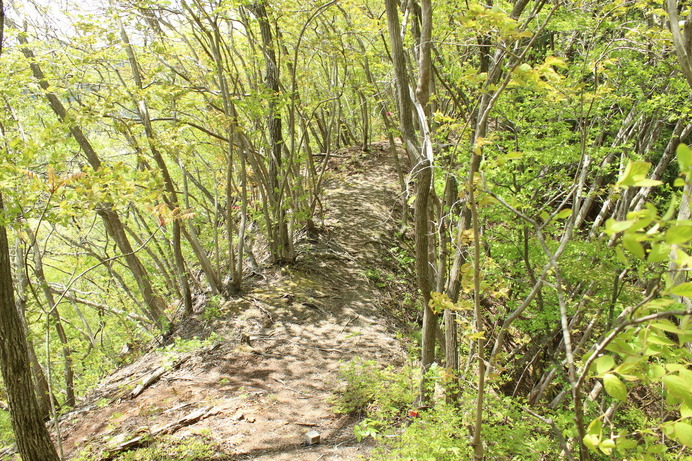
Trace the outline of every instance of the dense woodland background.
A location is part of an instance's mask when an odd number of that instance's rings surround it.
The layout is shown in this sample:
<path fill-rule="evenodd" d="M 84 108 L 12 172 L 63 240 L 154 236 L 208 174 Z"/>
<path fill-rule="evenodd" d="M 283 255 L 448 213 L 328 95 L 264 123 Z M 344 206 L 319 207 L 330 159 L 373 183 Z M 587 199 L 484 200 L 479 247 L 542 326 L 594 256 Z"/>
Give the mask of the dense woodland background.
<path fill-rule="evenodd" d="M 419 300 L 403 307 L 422 344 L 412 358 L 422 363 L 418 403 L 428 409 L 424 423 L 415 422 L 388 443 L 388 458 L 488 459 L 688 459 L 692 456 L 691 283 L 687 281 L 692 235 L 689 201 L 692 153 L 684 144 L 692 131 L 692 6 L 684 0 L 514 0 L 418 0 L 111 1 L 107 3 L 5 1 L 5 29 L 0 68 L 0 179 L 16 307 L 21 317 L 40 414 L 47 417 L 65 410 L 105 375 L 128 360 L 128 355 L 192 312 L 193 305 L 242 293 L 244 278 L 270 264 L 289 265 L 295 260 L 295 241 L 320 232 L 321 196 L 331 154 L 342 148 L 388 141 L 399 168 L 402 214 L 400 263 L 415 273 Z M 396 418 L 375 411 L 360 428 L 361 435 L 379 435 L 396 426 Z"/>

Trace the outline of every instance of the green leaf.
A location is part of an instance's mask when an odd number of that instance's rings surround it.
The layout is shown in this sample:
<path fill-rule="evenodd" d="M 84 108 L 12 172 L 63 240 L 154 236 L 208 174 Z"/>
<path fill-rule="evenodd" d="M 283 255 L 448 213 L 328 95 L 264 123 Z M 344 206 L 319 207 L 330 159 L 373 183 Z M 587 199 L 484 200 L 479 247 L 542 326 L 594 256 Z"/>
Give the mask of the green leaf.
<path fill-rule="evenodd" d="M 616 439 L 616 444 L 619 450 L 629 450 L 637 447 L 638 443 L 634 440 L 623 437 L 620 437 Z"/>
<path fill-rule="evenodd" d="M 657 379 L 660 378 L 665 375 L 665 368 L 660 365 L 655 363 L 646 368 L 646 372 L 648 377 L 653 379 Z"/>
<path fill-rule="evenodd" d="M 556 215 L 556 219 L 564 219 L 568 217 L 572 214 L 572 209 L 563 209 Z"/>
<path fill-rule="evenodd" d="M 692 240 L 692 224 L 686 223 L 682 224 L 678 224 L 668 229 L 665 234 L 665 241 L 670 244 L 679 244 L 687 242 Z"/>
<path fill-rule="evenodd" d="M 668 346 L 674 346 L 677 344 L 671 340 L 663 334 L 659 334 L 652 331 L 648 336 L 647 339 L 649 343 Z"/>
<path fill-rule="evenodd" d="M 621 364 L 615 368 L 614 372 L 618 374 L 620 378 L 629 381 L 636 381 L 640 379 L 641 369 L 646 363 L 647 359 L 642 357 L 633 356 L 625 358 Z"/>
<path fill-rule="evenodd" d="M 643 247 L 641 243 L 637 239 L 636 234 L 625 234 L 622 241 L 624 247 L 637 257 L 641 259 L 645 259 L 645 252 Z"/>
<path fill-rule="evenodd" d="M 631 355 L 635 354 L 635 350 L 625 339 L 621 338 L 617 338 L 611 342 L 607 347 L 606 345 L 606 350 L 623 355 Z"/>
<path fill-rule="evenodd" d="M 587 429 L 587 434 L 597 435 L 599 439 L 602 432 L 602 422 L 600 418 L 597 418 L 592 421 L 589 425 Z"/>
<path fill-rule="evenodd" d="M 684 297 L 692 297 L 692 282 L 685 282 L 687 283 L 682 283 L 670 289 L 669 292 L 672 295 Z"/>
<path fill-rule="evenodd" d="M 652 244 L 651 248 L 647 256 L 647 262 L 654 263 L 666 261 L 669 259 L 670 245 L 665 244 L 661 243 Z"/>
<path fill-rule="evenodd" d="M 615 362 L 614 358 L 610 355 L 605 355 L 597 358 L 592 364 L 593 369 L 594 369 L 598 375 L 604 374 L 609 371 L 615 366 Z"/>
<path fill-rule="evenodd" d="M 676 303 L 676 301 L 672 299 L 668 298 L 659 298 L 651 300 L 646 306 L 650 309 L 658 311 L 663 310 Z"/>
<path fill-rule="evenodd" d="M 627 389 L 625 385 L 618 377 L 611 373 L 607 373 L 603 378 L 603 381 L 606 392 L 612 397 L 616 399 L 624 402 L 627 398 Z"/>
<path fill-rule="evenodd" d="M 595 451 L 600 441 L 600 439 L 597 435 L 593 434 L 588 434 L 584 437 L 583 441 L 585 445 L 590 449 Z"/>
<path fill-rule="evenodd" d="M 529 64 L 525 63 L 524 63 L 520 65 L 517 70 L 523 73 L 527 73 L 531 71 L 532 69 L 532 68 Z"/>
<path fill-rule="evenodd" d="M 630 161 L 627 165 L 621 179 L 616 184 L 620 186 L 634 186 L 641 182 L 646 180 L 646 177 L 651 166 L 650 162 L 636 161 L 634 162 Z"/>
<path fill-rule="evenodd" d="M 669 375 L 662 378 L 667 390 L 671 395 L 680 399 L 689 405 L 692 404 L 692 382 L 678 375 Z"/>
<path fill-rule="evenodd" d="M 676 334 L 682 334 L 686 333 L 671 321 L 666 319 L 661 319 L 651 323 L 651 327 L 668 332 Z"/>
<path fill-rule="evenodd" d="M 507 154 L 503 156 L 505 160 L 518 159 L 522 158 L 524 156 L 524 152 L 512 151 Z"/>
<path fill-rule="evenodd" d="M 692 425 L 685 422 L 677 422 L 674 424 L 675 432 L 675 437 L 683 444 L 688 447 L 692 447 Z"/>
<path fill-rule="evenodd" d="M 668 221 L 672 219 L 675 214 L 676 208 L 676 204 L 675 200 L 670 200 L 669 203 L 668 207 L 665 213 L 661 218 L 662 221 Z"/>
<path fill-rule="evenodd" d="M 680 409 L 680 413 L 683 418 L 688 418 L 692 417 L 692 405 L 690 405 L 685 402 L 683 402 Z"/>
<path fill-rule="evenodd" d="M 590 423 L 587 429 L 587 434 L 583 440 L 585 445 L 591 449 L 595 451 L 601 440 L 602 428 L 602 421 L 598 418 Z"/>
<path fill-rule="evenodd" d="M 606 439 L 601 442 L 598 446 L 598 447 L 601 451 L 607 455 L 611 455 L 612 451 L 615 446 L 615 441 L 611 439 Z"/>
<path fill-rule="evenodd" d="M 634 182 L 633 186 L 638 187 L 653 187 L 658 186 L 663 184 L 663 182 L 659 180 L 648 179 L 644 179 L 638 180 Z"/>
<path fill-rule="evenodd" d="M 682 143 L 678 145 L 676 150 L 676 154 L 680 169 L 682 171 L 689 169 L 692 165 L 692 150 L 686 144 Z"/>
<path fill-rule="evenodd" d="M 561 58 L 560 58 L 553 56 L 549 56 L 545 58 L 545 64 L 563 68 L 566 68 L 567 66 L 566 62 Z"/>
<path fill-rule="evenodd" d="M 634 220 L 620 221 L 616 221 L 611 218 L 606 221 L 605 233 L 609 235 L 615 234 L 626 230 L 630 228 L 635 222 Z"/>

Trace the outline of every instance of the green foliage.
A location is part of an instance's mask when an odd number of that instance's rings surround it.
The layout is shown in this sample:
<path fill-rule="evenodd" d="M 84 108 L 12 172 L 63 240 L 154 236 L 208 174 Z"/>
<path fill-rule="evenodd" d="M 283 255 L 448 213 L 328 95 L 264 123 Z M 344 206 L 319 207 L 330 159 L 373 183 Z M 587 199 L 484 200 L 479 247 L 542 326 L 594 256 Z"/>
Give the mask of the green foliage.
<path fill-rule="evenodd" d="M 361 414 L 366 413 L 377 419 L 384 420 L 403 415 L 405 409 L 411 405 L 416 395 L 416 374 L 413 368 L 408 366 L 396 371 L 393 367 L 382 368 L 374 361 L 365 361 L 361 359 L 354 359 L 342 365 L 339 376 L 345 381 L 343 389 L 336 394 L 331 400 L 332 408 L 336 413 L 355 414 Z"/>
<path fill-rule="evenodd" d="M 158 437 L 148 441 L 143 447 L 133 449 L 119 454 L 111 459 L 115 461 L 165 461 L 169 460 L 186 461 L 213 461 L 226 459 L 222 454 L 222 450 L 215 440 L 205 434 L 197 434 L 182 439 L 172 436 Z M 77 457 L 74 461 L 97 461 L 105 458 L 94 453 L 95 447 L 86 447 Z"/>
<path fill-rule="evenodd" d="M 692 339 L 690 320 L 689 296 L 692 292 L 690 282 L 682 282 L 677 273 L 690 265 L 689 253 L 692 249 L 692 235 L 688 210 L 681 210 L 680 219 L 673 216 L 672 208 L 661 216 L 655 206 L 649 203 L 644 210 L 629 213 L 625 221 L 610 220 L 606 225 L 607 234 L 622 234 L 622 246 L 644 267 L 671 272 L 661 280 L 663 284 L 660 294 L 655 292 L 640 304 L 629 309 L 629 314 L 599 348 L 612 354 L 590 359 L 592 376 L 602 379 L 605 390 L 612 398 L 624 402 L 628 400 L 627 382 L 659 387 L 664 390 L 665 401 L 660 403 L 667 417 L 647 422 L 649 427 L 638 427 L 635 432 L 645 434 L 638 440 L 625 430 L 617 431 L 614 437 L 604 431 L 600 416 L 590 423 L 584 442 L 590 449 L 612 455 L 615 450 L 622 458 L 634 453 L 647 459 L 668 452 L 673 456 L 688 452 L 692 445 L 692 354 L 687 345 Z M 622 187 L 646 187 L 655 185 L 646 179 L 648 164 L 630 164 L 618 184 Z M 682 143 L 677 152 L 682 177 L 679 185 L 689 184 L 692 179 L 691 150 Z M 666 437 L 679 443 L 678 448 L 664 442 Z M 621 251 L 621 258 L 626 264 L 628 260 Z"/>
<path fill-rule="evenodd" d="M 0 447 L 5 447 L 11 445 L 14 441 L 14 434 L 13 434 L 9 411 L 4 410 L 0 410 Z"/>
<path fill-rule="evenodd" d="M 222 318 L 223 314 L 220 309 L 221 303 L 221 299 L 219 296 L 215 296 L 210 298 L 205 305 L 204 311 L 202 315 L 205 320 L 210 321 Z"/>
<path fill-rule="evenodd" d="M 431 408 L 419 410 L 412 406 L 418 391 L 418 372 L 407 366 L 397 369 L 390 367 L 381 370 L 373 361 L 353 360 L 342 365 L 341 376 L 346 381 L 345 388 L 332 399 L 333 409 L 339 413 L 354 413 L 364 415 L 364 419 L 354 427 L 354 433 L 359 440 L 372 436 L 380 444 L 373 454 L 373 459 L 416 459 L 447 460 L 468 459 L 472 457 L 469 429 L 472 423 L 473 390 L 464 388 L 459 399 L 460 407 L 448 405 L 438 399 Z M 492 408 L 502 408 L 497 412 L 489 412 L 483 429 L 489 436 L 488 457 L 500 460 L 528 460 L 557 459 L 560 449 L 549 429 L 537 419 L 527 414 L 519 400 L 493 392 L 489 395 L 487 404 Z M 429 384 L 434 387 L 445 379 L 445 371 L 439 367 L 432 367 Z"/>
<path fill-rule="evenodd" d="M 387 441 L 373 453 L 372 460 L 402 460 L 407 459 L 449 461 L 463 459 L 468 459 L 472 458 L 468 429 L 464 423 L 467 423 L 454 408 L 440 403 L 432 410 L 423 412 L 409 423 L 395 440 L 382 439 Z"/>
<path fill-rule="evenodd" d="M 461 405 L 457 407 L 438 401 L 433 408 L 421 411 L 408 419 L 404 427 L 391 426 L 388 433 L 392 437 L 381 437 L 377 439 L 382 444 L 374 451 L 373 460 L 405 459 L 449 461 L 473 458 L 473 451 L 470 445 L 471 437 L 473 392 L 467 389 L 460 397 Z M 491 408 L 502 408 L 502 411 L 489 412 L 483 424 L 483 430 L 488 441 L 486 455 L 489 459 L 504 460 L 534 460 L 559 459 L 560 448 L 549 429 L 524 411 L 520 402 L 508 397 L 493 393 L 488 396 L 487 405 Z M 381 426 L 378 429 L 382 435 L 383 430 Z"/>
<path fill-rule="evenodd" d="M 221 340 L 217 332 L 212 332 L 208 337 L 204 338 L 195 337 L 187 339 L 176 337 L 173 343 L 165 347 L 165 355 L 172 357 L 177 357 L 183 354 L 195 351 L 205 347 L 210 346 Z"/>

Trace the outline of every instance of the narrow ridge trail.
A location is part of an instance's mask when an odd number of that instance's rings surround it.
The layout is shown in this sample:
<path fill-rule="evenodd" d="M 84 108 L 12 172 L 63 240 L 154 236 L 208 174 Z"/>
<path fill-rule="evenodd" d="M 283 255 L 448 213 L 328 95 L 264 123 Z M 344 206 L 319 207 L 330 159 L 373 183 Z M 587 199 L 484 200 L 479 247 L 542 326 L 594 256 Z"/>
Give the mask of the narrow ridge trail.
<path fill-rule="evenodd" d="M 393 212 L 399 202 L 397 176 L 386 145 L 376 145 L 368 154 L 350 149 L 344 159 L 331 160 L 339 171 L 331 172 L 325 183 L 324 220 L 318 239 L 303 239 L 296 244 L 297 264 L 280 268 L 269 268 L 240 296 L 211 309 L 210 305 L 178 325 L 168 347 L 154 349 L 110 376 L 72 412 L 62 419 L 61 430 L 66 459 L 75 459 L 80 450 L 87 448 L 97 459 L 111 459 L 124 450 L 144 446 L 160 435 L 189 440 L 195 437 L 218 453 L 209 460 L 351 460 L 367 455 L 371 447 L 365 442 L 357 443 L 352 429 L 358 418 L 334 414 L 329 399 L 340 385 L 338 371 L 342 363 L 357 357 L 385 364 L 403 363 L 405 356 L 390 309 L 402 292 L 393 285 L 397 264 L 389 250 L 396 245 L 394 234 L 398 225 Z M 304 434 L 311 429 L 321 434 L 321 444 L 306 446 Z M 147 376 L 153 381 L 138 387 Z"/>

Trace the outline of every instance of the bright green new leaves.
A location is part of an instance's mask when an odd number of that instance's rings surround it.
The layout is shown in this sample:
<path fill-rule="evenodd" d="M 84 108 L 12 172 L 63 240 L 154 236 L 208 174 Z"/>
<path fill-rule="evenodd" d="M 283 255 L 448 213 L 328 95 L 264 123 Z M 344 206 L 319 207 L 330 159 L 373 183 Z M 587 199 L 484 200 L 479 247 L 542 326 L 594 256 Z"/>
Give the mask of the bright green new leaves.
<path fill-rule="evenodd" d="M 636 161 L 634 162 L 630 161 L 627 165 L 624 172 L 617 185 L 621 187 L 651 187 L 661 185 L 661 181 L 649 179 L 647 178 L 648 172 L 651 166 L 650 162 Z"/>
<path fill-rule="evenodd" d="M 599 418 L 592 421 L 588 427 L 586 436 L 584 437 L 583 441 L 586 446 L 592 450 L 596 450 L 597 448 L 606 455 L 611 455 L 613 450 L 616 446 L 616 441 L 610 438 L 603 439 L 603 424 L 600 418 Z"/>
<path fill-rule="evenodd" d="M 614 358 L 610 355 L 605 355 L 600 357 L 593 362 L 592 367 L 596 372 L 599 375 L 606 373 L 615 367 L 615 362 Z"/>
<path fill-rule="evenodd" d="M 625 385 L 618 377 L 611 373 L 604 374 L 603 381 L 604 387 L 607 393 L 612 397 L 622 402 L 626 401 L 627 397 L 627 389 Z"/>
<path fill-rule="evenodd" d="M 667 400 L 671 405 L 681 401 L 680 410 L 681 415 L 685 420 L 675 422 L 672 426 L 667 427 L 668 435 L 674 437 L 681 443 L 688 447 L 692 447 L 692 424 L 690 424 L 690 418 L 692 415 L 692 371 L 685 368 L 680 368 L 677 374 L 671 374 L 664 377 L 663 380 L 667 394 Z"/>
<path fill-rule="evenodd" d="M 673 287 L 668 291 L 672 295 L 684 297 L 692 297 L 692 282 L 686 282 Z"/>
<path fill-rule="evenodd" d="M 620 401 L 626 401 L 627 397 L 627 390 L 626 386 L 623 382 L 613 371 L 620 371 L 628 365 L 624 364 L 616 368 L 616 362 L 612 355 L 604 355 L 594 360 L 591 366 L 592 371 L 595 371 L 598 376 L 602 377 L 604 387 L 608 395 Z"/>
<path fill-rule="evenodd" d="M 668 229 L 665 234 L 665 241 L 670 244 L 680 244 L 685 243 L 692 240 L 692 221 L 680 221 Z"/>
<path fill-rule="evenodd" d="M 692 447 L 692 424 L 685 422 L 676 422 L 673 426 L 674 428 L 675 438 L 683 444 L 688 447 Z"/>
<path fill-rule="evenodd" d="M 673 199 L 662 216 L 653 204 L 647 203 L 643 209 L 628 213 L 624 221 L 608 220 L 604 228 L 607 235 L 621 235 L 621 244 L 617 250 L 622 262 L 629 266 L 636 266 L 641 273 L 663 273 L 661 296 L 650 300 L 640 306 L 626 319 L 620 319 L 626 326 L 603 348 L 613 353 L 614 357 L 602 356 L 594 360 L 589 371 L 602 380 L 605 391 L 610 397 L 625 403 L 628 397 L 626 381 L 663 386 L 668 411 L 679 411 L 680 419 L 674 422 L 660 422 L 648 431 L 652 434 L 663 434 L 687 447 L 692 443 L 692 370 L 692 355 L 686 346 L 692 339 L 688 314 L 684 314 L 685 306 L 679 299 L 692 297 L 692 282 L 682 282 L 675 276 L 676 272 L 690 266 L 689 252 L 692 245 L 692 223 L 683 212 L 677 217 L 677 200 Z M 617 185 L 622 188 L 655 186 L 661 182 L 647 178 L 651 164 L 647 162 L 635 161 L 629 163 Z M 614 447 L 620 454 L 646 453 L 645 458 L 665 453 L 669 448 L 654 437 L 644 437 L 637 443 L 630 439 L 624 444 L 615 443 Z M 611 446 L 601 439 L 600 422 L 591 422 L 583 443 L 592 450 L 610 454 Z M 676 185 L 683 187 L 692 175 L 692 151 L 684 143 L 676 150 L 682 176 Z M 636 258 L 634 262 L 628 259 L 627 253 Z"/>
<path fill-rule="evenodd" d="M 680 402 L 684 402 L 688 407 L 692 407 L 692 372 L 687 370 L 681 369 L 678 374 L 671 374 L 663 377 L 663 382 L 668 393 L 668 399 L 671 404 L 674 404 Z"/>
<path fill-rule="evenodd" d="M 681 171 L 683 172 L 692 168 L 692 150 L 685 144 L 681 143 L 676 150 L 676 154 L 679 166 Z"/>
<path fill-rule="evenodd" d="M 594 419 L 589 425 L 587 430 L 587 434 L 584 438 L 584 444 L 591 449 L 594 450 L 597 448 L 601 440 L 602 430 L 602 421 L 599 419 Z"/>

